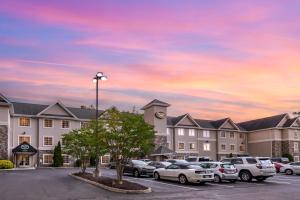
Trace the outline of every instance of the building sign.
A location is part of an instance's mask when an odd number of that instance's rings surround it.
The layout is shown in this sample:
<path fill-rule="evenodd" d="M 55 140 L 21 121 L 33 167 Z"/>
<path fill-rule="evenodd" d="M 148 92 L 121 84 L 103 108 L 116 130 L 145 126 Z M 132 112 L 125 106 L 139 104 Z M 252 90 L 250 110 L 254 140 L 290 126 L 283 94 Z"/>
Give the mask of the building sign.
<path fill-rule="evenodd" d="M 27 144 L 23 144 L 19 147 L 24 151 L 25 151 L 25 152 L 29 150 L 30 146 Z"/>
<path fill-rule="evenodd" d="M 19 145 L 12 150 L 13 153 L 29 153 L 34 154 L 38 151 L 36 149 L 26 142 L 23 142 L 23 143 Z"/>
<path fill-rule="evenodd" d="M 156 118 L 160 119 L 164 119 L 166 116 L 167 115 L 163 112 L 156 112 L 155 115 Z"/>

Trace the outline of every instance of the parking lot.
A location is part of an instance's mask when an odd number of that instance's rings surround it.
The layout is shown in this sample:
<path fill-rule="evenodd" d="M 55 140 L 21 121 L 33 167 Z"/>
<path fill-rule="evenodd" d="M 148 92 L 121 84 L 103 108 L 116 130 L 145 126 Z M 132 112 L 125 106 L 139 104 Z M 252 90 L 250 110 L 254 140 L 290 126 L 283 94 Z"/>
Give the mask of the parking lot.
<path fill-rule="evenodd" d="M 76 200 L 82 199 L 86 200 L 95 199 L 203 199 L 232 199 L 230 200 L 239 199 L 247 200 L 254 199 L 265 199 L 280 200 L 284 199 L 295 200 L 299 200 L 300 176 L 292 175 L 294 176 L 278 175 L 260 183 L 254 181 L 250 183 L 241 182 L 216 184 L 212 183 L 208 183 L 204 185 L 191 184 L 185 185 L 181 185 L 175 182 L 165 181 L 156 181 L 151 178 L 135 178 L 131 176 L 124 176 L 125 179 L 151 187 L 153 192 L 149 194 L 140 194 L 138 195 L 113 193 L 76 180 L 68 176 L 69 173 L 77 171 L 79 169 L 43 169 L 20 171 L 0 171 L 0 200 L 40 200 L 44 199 L 51 200 L 56 200 L 69 199 Z M 103 176 L 114 176 L 116 170 L 102 169 Z"/>

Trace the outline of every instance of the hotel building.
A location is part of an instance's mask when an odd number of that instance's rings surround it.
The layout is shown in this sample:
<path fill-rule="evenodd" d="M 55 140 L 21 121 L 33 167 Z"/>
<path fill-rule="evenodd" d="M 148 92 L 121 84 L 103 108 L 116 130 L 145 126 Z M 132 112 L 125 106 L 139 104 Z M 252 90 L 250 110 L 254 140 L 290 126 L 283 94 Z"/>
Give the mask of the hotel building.
<path fill-rule="evenodd" d="M 188 114 L 177 116 L 168 116 L 167 110 L 170 106 L 170 104 L 157 100 L 153 100 L 142 108 L 144 111 L 144 118 L 146 122 L 154 126 L 156 133 L 156 148 L 152 154 L 153 158 L 165 158 L 169 157 L 184 158 L 191 156 L 206 156 L 213 160 L 219 160 L 230 155 L 235 156 L 243 155 L 264 156 L 280 156 L 285 153 L 291 154 L 295 160 L 299 160 L 300 126 L 300 122 L 298 118 L 293 118 L 286 114 L 239 123 L 235 123 L 232 119 L 228 118 L 213 120 L 196 119 Z M 11 159 L 17 167 L 36 167 L 49 166 L 52 164 L 53 152 L 55 145 L 62 139 L 62 135 L 67 133 L 74 129 L 78 129 L 86 125 L 90 120 L 95 119 L 96 114 L 95 109 L 67 107 L 61 102 L 57 102 L 50 105 L 46 105 L 16 102 L 12 102 L 0 93 L 0 159 Z M 73 165 L 74 159 L 67 155 L 63 155 L 65 166 Z M 104 164 L 109 162 L 109 155 L 101 157 L 101 162 Z M 103 112 L 100 111 L 98 118 Z"/>

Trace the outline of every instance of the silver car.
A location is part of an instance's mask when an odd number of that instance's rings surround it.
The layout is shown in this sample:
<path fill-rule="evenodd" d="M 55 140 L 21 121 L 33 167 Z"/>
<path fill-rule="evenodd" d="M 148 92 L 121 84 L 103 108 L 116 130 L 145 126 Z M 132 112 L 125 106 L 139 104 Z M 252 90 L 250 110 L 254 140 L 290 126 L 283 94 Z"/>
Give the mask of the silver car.
<path fill-rule="evenodd" d="M 291 163 L 282 165 L 284 166 L 280 168 L 280 172 L 283 173 L 287 174 L 288 175 L 296 174 L 300 174 L 300 162 L 293 162 Z"/>
<path fill-rule="evenodd" d="M 203 162 L 199 165 L 203 168 L 208 169 L 212 169 L 214 173 L 214 182 L 219 183 L 220 183 L 223 181 L 229 181 L 233 183 L 237 181 L 239 177 L 238 175 L 238 171 L 234 166 L 234 165 L 230 163 L 214 162 Z"/>

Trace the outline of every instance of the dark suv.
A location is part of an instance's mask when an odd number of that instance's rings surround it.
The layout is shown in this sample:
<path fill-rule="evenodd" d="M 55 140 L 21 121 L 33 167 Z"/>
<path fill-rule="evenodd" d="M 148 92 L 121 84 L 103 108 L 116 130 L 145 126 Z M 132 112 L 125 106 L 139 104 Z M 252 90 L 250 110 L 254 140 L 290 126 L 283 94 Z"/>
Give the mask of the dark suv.
<path fill-rule="evenodd" d="M 156 168 L 152 166 L 149 166 L 146 162 L 139 160 L 131 160 L 127 162 L 124 167 L 124 173 L 132 174 L 135 177 L 139 177 L 143 175 L 149 176 L 153 176 L 153 172 Z"/>

